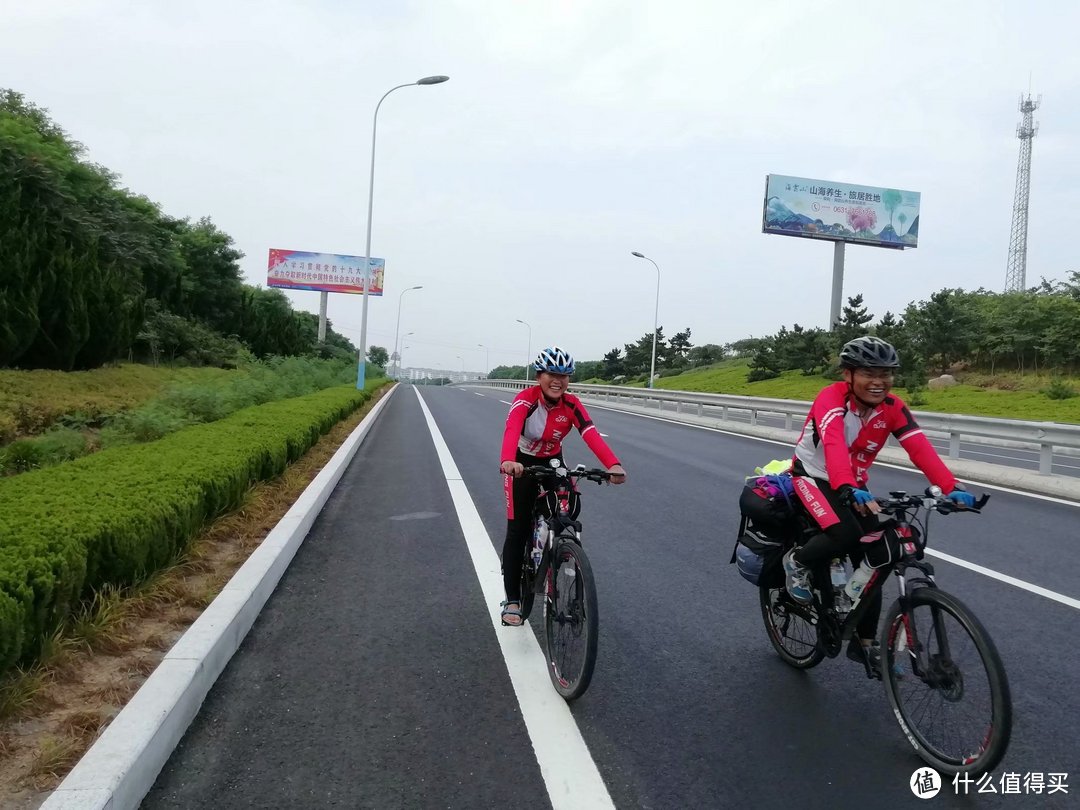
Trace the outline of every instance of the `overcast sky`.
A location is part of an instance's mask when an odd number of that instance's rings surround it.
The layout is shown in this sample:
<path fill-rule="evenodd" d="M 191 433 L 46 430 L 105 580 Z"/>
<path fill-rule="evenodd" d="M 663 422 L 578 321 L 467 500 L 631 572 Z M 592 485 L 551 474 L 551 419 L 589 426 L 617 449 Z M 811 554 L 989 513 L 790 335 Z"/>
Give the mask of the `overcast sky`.
<path fill-rule="evenodd" d="M 919 247 L 904 251 L 848 246 L 845 295 L 862 292 L 877 316 L 945 287 L 1003 289 L 1019 146 L 1017 101 L 1029 84 L 1044 97 L 1033 160 L 1027 282 L 1080 269 L 1068 207 L 1080 184 L 1080 46 L 1080 2 L 943 1 L 902 3 L 579 0 L 434 0 L 430 2 L 318 0 L 127 2 L 116 0 L 4 0 L 0 23 L 0 85 L 20 91 L 51 114 L 99 162 L 175 216 L 209 216 L 237 241 L 248 282 L 265 283 L 269 247 L 363 255 L 373 111 L 386 89 L 431 74 L 450 75 L 448 84 L 399 89 L 381 105 L 376 163 L 372 255 L 386 258 L 386 297 L 369 299 L 368 343 L 392 348 L 400 292 L 420 284 L 402 300 L 404 365 L 478 370 L 490 364 L 524 362 L 531 323 L 531 350 L 554 342 L 589 360 L 652 330 L 656 273 L 633 249 L 655 258 L 662 271 L 659 320 L 668 335 L 689 326 L 695 345 L 775 332 L 782 325 L 827 326 L 833 244 L 761 233 L 762 196 L 768 172 L 922 192 Z M 332 294 L 328 311 L 335 328 L 359 343 L 361 297 Z M 318 312 L 318 293 L 289 293 L 296 307 Z"/>

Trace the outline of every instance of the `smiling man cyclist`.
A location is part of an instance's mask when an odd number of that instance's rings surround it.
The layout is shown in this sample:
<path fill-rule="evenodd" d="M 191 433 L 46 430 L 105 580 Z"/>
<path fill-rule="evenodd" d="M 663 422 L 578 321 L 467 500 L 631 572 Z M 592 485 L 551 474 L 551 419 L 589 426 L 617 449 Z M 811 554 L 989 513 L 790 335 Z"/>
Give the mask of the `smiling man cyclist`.
<path fill-rule="evenodd" d="M 585 443 L 611 475 L 611 483 L 622 484 L 627 476 L 617 458 L 593 424 L 584 406 L 577 397 L 567 392 L 570 376 L 576 367 L 573 357 L 563 349 L 554 346 L 541 350 L 533 364 L 538 385 L 524 389 L 514 398 L 507 416 L 502 446 L 500 470 L 504 475 L 504 487 L 508 520 L 502 556 L 502 569 L 506 599 L 502 604 L 502 624 L 517 626 L 522 623 L 520 604 L 520 573 L 532 528 L 532 509 L 539 492 L 539 482 L 521 476 L 525 467 L 557 458 L 562 462 L 562 444 L 572 425 L 579 431 Z"/>
<path fill-rule="evenodd" d="M 859 538 L 876 529 L 879 508 L 867 486 L 869 467 L 890 436 L 894 436 L 926 477 L 956 502 L 971 508 L 976 499 L 958 483 L 901 400 L 890 393 L 899 360 L 895 347 L 877 337 L 863 336 L 846 343 L 839 354 L 843 380 L 825 387 L 814 401 L 795 450 L 792 473 L 797 496 L 822 532 L 783 557 L 789 595 L 798 602 L 811 603 L 810 568 L 848 554 L 856 566 L 862 559 Z M 880 674 L 880 652 L 876 640 L 882 593 L 877 590 L 848 647 L 847 656 L 867 666 L 874 674 Z"/>

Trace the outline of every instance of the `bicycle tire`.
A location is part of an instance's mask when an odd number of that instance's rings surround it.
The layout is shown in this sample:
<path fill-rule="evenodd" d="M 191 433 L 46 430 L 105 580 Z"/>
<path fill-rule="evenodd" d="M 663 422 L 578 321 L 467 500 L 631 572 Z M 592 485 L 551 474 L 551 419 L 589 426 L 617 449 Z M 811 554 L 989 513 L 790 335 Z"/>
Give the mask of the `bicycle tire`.
<path fill-rule="evenodd" d="M 762 616 L 769 639 L 777 653 L 784 662 L 797 669 L 809 669 L 819 664 L 826 657 L 817 641 L 817 628 L 799 614 L 813 611 L 813 607 L 797 605 L 790 597 L 784 587 L 771 587 L 762 584 L 759 588 L 760 605 Z M 777 617 L 787 621 L 795 620 L 805 627 L 804 631 L 799 633 L 800 639 L 788 636 L 788 623 L 782 627 L 777 624 Z M 778 612 L 784 615 L 779 617 Z"/>
<path fill-rule="evenodd" d="M 587 690 L 592 678 L 597 655 L 598 633 L 598 605 L 591 565 L 580 544 L 574 539 L 562 537 L 556 541 L 545 602 L 545 638 L 549 675 L 556 690 L 567 701 L 577 699 Z M 567 647 L 571 648 L 571 654 L 564 654 Z"/>
<path fill-rule="evenodd" d="M 957 598 L 936 588 L 924 587 L 910 592 L 907 598 L 910 609 L 905 613 L 898 598 L 889 609 L 882 631 L 883 679 L 891 707 L 905 735 L 923 761 L 945 774 L 981 774 L 991 771 L 1005 754 L 1010 740 L 1012 724 L 1012 701 L 1006 671 L 991 637 L 974 614 Z M 935 655 L 933 645 L 938 644 L 941 627 L 945 626 L 943 616 L 950 616 L 971 642 L 982 666 L 989 710 L 988 727 L 984 728 L 978 720 L 969 751 L 945 751 L 930 735 L 941 726 L 935 722 L 926 730 L 914 717 L 916 708 L 925 710 L 934 704 L 927 696 L 917 703 L 905 700 L 904 692 L 914 692 L 920 682 L 947 704 L 956 705 L 971 691 L 977 699 L 984 685 L 974 665 L 965 670 L 957 663 L 964 638 L 951 627 L 944 633 L 951 655 L 943 660 Z M 922 676 L 914 671 L 913 662 L 926 647 L 929 668 Z M 921 624 L 913 617 L 917 608 L 929 607 L 929 621 Z"/>

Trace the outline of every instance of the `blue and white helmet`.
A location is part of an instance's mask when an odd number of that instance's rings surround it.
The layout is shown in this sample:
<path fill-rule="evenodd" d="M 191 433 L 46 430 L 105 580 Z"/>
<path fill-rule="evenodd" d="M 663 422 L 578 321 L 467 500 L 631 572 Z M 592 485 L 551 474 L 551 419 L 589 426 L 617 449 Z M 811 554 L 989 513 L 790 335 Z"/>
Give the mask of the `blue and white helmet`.
<path fill-rule="evenodd" d="M 575 367 L 575 361 L 571 354 L 556 346 L 551 346 L 540 351 L 533 364 L 533 368 L 538 372 L 546 371 L 550 373 L 565 374 L 573 374 Z"/>

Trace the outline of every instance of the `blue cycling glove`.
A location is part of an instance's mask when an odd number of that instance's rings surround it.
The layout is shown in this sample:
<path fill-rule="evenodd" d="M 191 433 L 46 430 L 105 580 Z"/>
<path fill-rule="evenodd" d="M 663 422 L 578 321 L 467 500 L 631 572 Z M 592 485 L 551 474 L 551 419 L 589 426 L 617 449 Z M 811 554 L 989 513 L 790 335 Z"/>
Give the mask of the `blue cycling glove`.
<path fill-rule="evenodd" d="M 950 493 L 947 498 L 967 508 L 974 508 L 977 499 L 972 494 L 962 490 L 957 489 Z"/>
<path fill-rule="evenodd" d="M 873 501 L 874 497 L 868 490 L 862 489 L 852 489 L 852 497 L 855 502 L 860 505 L 864 505 Z"/>
<path fill-rule="evenodd" d="M 842 488 L 841 497 L 841 502 L 854 503 L 860 505 L 864 505 L 874 500 L 874 497 L 868 490 L 856 488 L 846 485 Z"/>

